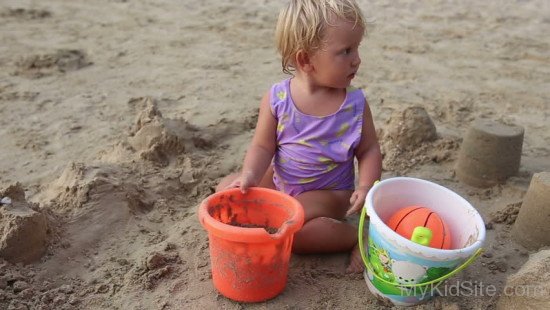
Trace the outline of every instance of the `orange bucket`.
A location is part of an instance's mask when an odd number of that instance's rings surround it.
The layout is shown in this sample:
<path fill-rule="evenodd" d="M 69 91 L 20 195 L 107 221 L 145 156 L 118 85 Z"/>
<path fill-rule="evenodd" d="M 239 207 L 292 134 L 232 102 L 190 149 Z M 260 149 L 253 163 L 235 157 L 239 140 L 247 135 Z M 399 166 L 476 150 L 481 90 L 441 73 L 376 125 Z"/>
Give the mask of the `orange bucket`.
<path fill-rule="evenodd" d="M 258 302 L 273 298 L 283 291 L 286 285 L 288 269 L 294 233 L 302 227 L 304 219 L 304 214 L 301 204 L 294 198 L 281 192 L 269 189 L 255 187 L 248 190 L 246 194 L 242 194 L 239 188 L 235 188 L 215 193 L 203 200 L 199 208 L 199 220 L 208 233 L 213 284 L 222 295 L 234 300 L 245 302 Z"/>

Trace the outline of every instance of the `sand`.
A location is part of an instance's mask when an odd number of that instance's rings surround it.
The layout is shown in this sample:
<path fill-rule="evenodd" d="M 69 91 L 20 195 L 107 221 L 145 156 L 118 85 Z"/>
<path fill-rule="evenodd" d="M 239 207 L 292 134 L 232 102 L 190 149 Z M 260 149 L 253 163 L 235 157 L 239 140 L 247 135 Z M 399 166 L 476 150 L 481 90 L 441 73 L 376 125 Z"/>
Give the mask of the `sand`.
<path fill-rule="evenodd" d="M 293 256 L 286 290 L 279 297 L 263 303 L 243 305 L 219 296 L 211 282 L 207 237 L 195 214 L 199 203 L 210 194 L 221 177 L 238 169 L 254 128 L 260 98 L 272 83 L 284 78 L 272 39 L 279 2 L 254 0 L 237 1 L 63 0 L 40 1 L 8 0 L 0 2 L 0 116 L 0 192 L 25 192 L 17 204 L 21 214 L 10 204 L 0 205 L 1 245 L 8 241 L 7 227 L 16 228 L 32 247 L 11 248 L 0 260 L 0 309 L 343 309 L 388 307 L 370 294 L 361 275 L 345 275 L 346 254 Z M 550 36 L 550 4 L 546 1 L 377 1 L 359 1 L 371 21 L 368 36 L 361 47 L 362 68 L 353 83 L 367 92 L 384 153 L 384 178 L 402 175 L 427 179 L 452 189 L 475 205 L 488 225 L 486 252 L 471 266 L 452 280 L 477 281 L 502 290 L 509 276 L 517 272 L 532 253 L 510 239 L 510 231 L 534 172 L 550 171 Z M 481 189 L 458 182 L 454 170 L 462 138 L 471 122 L 479 117 L 524 127 L 525 133 L 519 173 L 500 185 Z M 448 296 L 434 298 L 420 309 L 483 309 L 497 307 L 498 296 Z M 415 123 L 397 119 L 405 114 L 423 122 L 415 139 L 400 139 L 403 128 Z M 18 213 L 45 223 L 46 230 L 23 224 L 11 224 Z M 508 300 L 501 305 L 518 305 Z"/>

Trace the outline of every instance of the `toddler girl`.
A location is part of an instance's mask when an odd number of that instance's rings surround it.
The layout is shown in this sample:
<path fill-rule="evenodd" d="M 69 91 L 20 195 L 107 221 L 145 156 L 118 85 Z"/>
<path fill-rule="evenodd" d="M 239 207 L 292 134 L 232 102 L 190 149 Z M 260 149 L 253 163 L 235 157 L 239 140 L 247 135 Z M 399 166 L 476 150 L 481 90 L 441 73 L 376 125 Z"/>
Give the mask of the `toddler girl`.
<path fill-rule="evenodd" d="M 261 101 L 258 120 L 254 135 L 246 154 L 241 172 L 227 176 L 218 185 L 217 190 L 239 186 L 244 193 L 251 185 L 277 189 L 295 197 L 304 206 L 305 220 L 303 228 L 294 235 L 293 253 L 323 253 L 351 251 L 348 272 L 360 272 L 363 268 L 357 244 L 357 228 L 345 222 L 345 217 L 361 210 L 368 191 L 381 174 L 381 155 L 370 110 L 362 91 L 349 86 L 359 68 L 361 61 L 358 48 L 364 36 L 366 24 L 357 3 L 353 0 L 291 0 L 279 15 L 276 31 L 277 46 L 282 58 L 282 70 L 292 76 L 272 86 Z M 358 163 L 358 186 L 354 187 L 354 157 Z"/>

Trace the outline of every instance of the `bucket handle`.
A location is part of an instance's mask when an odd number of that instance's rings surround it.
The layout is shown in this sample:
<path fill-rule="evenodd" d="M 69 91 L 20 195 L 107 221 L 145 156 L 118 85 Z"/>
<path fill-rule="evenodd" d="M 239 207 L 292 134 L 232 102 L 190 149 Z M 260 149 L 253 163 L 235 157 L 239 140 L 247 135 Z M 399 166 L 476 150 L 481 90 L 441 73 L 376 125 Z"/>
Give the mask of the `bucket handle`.
<path fill-rule="evenodd" d="M 358 238 L 360 253 L 364 264 L 369 271 L 379 280 L 387 284 L 393 285 L 397 285 L 401 287 L 416 287 L 425 286 L 440 282 L 454 275 L 465 268 L 473 262 L 484 251 L 480 248 L 460 266 L 449 273 L 442 276 L 436 279 L 427 282 L 414 284 L 400 284 L 388 281 L 379 276 L 372 268 L 368 260 L 364 247 L 363 236 L 363 232 L 366 212 L 366 208 L 363 206 L 360 218 L 358 230 Z"/>

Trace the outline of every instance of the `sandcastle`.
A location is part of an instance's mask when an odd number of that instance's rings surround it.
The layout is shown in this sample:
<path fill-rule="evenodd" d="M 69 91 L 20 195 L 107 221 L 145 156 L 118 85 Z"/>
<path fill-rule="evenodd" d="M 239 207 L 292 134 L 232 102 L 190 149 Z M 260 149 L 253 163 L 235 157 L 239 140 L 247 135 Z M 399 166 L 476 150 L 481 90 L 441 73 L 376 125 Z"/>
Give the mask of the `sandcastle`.
<path fill-rule="evenodd" d="M 489 187 L 506 181 L 511 176 L 518 174 L 520 164 L 524 132 L 523 127 L 512 125 L 506 125 L 499 122 L 489 120 L 479 119 L 474 121 L 468 130 L 460 149 L 459 156 L 455 171 L 459 180 L 470 185 L 478 187 Z"/>
<path fill-rule="evenodd" d="M 548 218 L 550 218 L 550 172 L 537 173 L 533 176 L 528 190 L 525 196 L 512 231 L 513 238 L 527 248 L 533 250 L 550 245 L 550 225 L 548 225 Z"/>
<path fill-rule="evenodd" d="M 22 263 L 27 264 L 36 261 L 41 258 L 46 250 L 48 224 L 46 216 L 34 205 L 26 201 L 24 191 L 18 182 L 16 185 L 11 186 L 4 190 L 0 190 L 0 233 L 0 258 L 4 259 L 12 263 Z"/>

